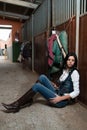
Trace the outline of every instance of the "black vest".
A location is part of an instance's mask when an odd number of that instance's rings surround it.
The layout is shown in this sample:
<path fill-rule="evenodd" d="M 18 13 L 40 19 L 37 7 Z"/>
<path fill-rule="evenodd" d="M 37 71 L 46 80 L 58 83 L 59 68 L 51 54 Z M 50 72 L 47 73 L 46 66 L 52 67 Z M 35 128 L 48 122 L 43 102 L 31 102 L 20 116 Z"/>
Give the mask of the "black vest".
<path fill-rule="evenodd" d="M 58 95 L 62 95 L 61 96 L 65 94 L 65 93 L 69 93 L 73 91 L 73 83 L 71 77 L 71 75 L 73 71 L 70 71 L 68 76 L 65 80 L 60 82 L 59 80 L 59 87 L 57 91 Z"/>

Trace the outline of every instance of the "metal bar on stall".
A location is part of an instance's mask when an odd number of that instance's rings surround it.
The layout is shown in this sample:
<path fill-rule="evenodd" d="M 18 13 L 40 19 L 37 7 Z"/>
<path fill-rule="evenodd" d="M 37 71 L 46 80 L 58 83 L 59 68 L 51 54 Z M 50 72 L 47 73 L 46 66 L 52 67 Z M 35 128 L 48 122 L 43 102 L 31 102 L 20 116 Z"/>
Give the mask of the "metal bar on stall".
<path fill-rule="evenodd" d="M 67 0 L 67 21 L 69 18 L 69 0 Z"/>
<path fill-rule="evenodd" d="M 79 54 L 79 22 L 80 10 L 80 0 L 76 0 L 76 49 L 75 47 L 76 51 L 75 49 L 76 52 L 77 58 Z"/>
<path fill-rule="evenodd" d="M 73 15 L 73 0 L 71 0 L 71 18 Z"/>
<path fill-rule="evenodd" d="M 84 0 L 84 14 L 86 11 L 86 0 Z"/>
<path fill-rule="evenodd" d="M 34 18 L 33 17 L 33 13 L 32 15 L 32 71 L 34 71 L 34 34 L 33 29 L 34 31 L 33 26 Z"/>
<path fill-rule="evenodd" d="M 71 0 L 69 0 L 69 19 L 71 16 Z"/>

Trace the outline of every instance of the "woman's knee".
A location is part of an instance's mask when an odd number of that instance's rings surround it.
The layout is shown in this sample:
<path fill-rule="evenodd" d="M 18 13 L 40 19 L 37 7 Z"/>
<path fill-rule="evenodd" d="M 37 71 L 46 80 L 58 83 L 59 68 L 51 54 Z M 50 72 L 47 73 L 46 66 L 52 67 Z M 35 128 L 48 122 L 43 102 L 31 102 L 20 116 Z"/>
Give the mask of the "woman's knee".
<path fill-rule="evenodd" d="M 35 83 L 32 87 L 33 91 L 37 92 L 39 87 L 40 87 L 40 83 Z"/>
<path fill-rule="evenodd" d="M 48 78 L 43 74 L 41 75 L 40 75 L 38 80 L 41 82 L 46 79 Z"/>

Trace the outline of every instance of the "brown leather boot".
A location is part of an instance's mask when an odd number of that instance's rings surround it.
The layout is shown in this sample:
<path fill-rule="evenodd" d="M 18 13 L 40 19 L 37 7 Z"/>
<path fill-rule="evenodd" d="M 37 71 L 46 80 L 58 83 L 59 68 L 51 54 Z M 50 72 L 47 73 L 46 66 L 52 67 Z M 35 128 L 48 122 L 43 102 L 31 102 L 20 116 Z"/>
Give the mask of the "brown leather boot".
<path fill-rule="evenodd" d="M 9 112 L 17 112 L 22 108 L 27 107 L 25 106 L 30 106 L 33 102 L 33 98 L 36 93 L 32 90 L 32 87 L 30 90 L 26 92 L 23 96 L 16 101 L 10 104 L 8 104 L 2 103 L 2 104 L 8 111 Z"/>

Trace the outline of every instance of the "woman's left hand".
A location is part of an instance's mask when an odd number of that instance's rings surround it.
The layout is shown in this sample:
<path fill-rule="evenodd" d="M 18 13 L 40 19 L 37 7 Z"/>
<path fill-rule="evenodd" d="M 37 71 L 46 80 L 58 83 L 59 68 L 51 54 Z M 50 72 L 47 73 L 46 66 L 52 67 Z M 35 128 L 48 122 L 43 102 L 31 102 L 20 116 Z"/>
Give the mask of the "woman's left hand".
<path fill-rule="evenodd" d="M 61 99 L 62 96 L 57 96 L 53 98 L 50 98 L 49 100 L 50 102 L 56 104 L 58 102 L 62 101 L 62 97 Z"/>

